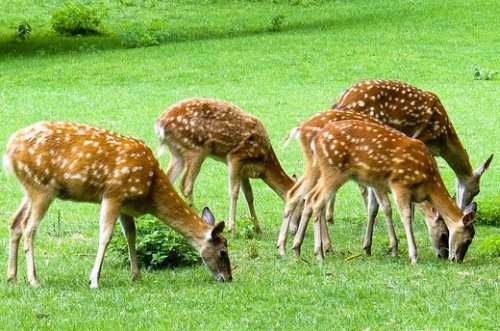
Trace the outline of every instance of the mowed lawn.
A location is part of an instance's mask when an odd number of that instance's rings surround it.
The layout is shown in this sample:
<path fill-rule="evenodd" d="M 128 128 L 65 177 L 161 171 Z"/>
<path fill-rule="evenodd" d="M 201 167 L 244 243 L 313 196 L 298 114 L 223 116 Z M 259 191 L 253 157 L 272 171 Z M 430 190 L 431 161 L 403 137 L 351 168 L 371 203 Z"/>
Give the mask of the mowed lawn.
<path fill-rule="evenodd" d="M 92 4 L 107 13 L 103 21 L 103 36 L 62 37 L 51 32 L 48 22 L 52 12 L 65 6 L 57 1 L 12 1 L 0 3 L 0 149 L 2 153 L 11 133 L 40 120 L 74 121 L 97 126 L 143 139 L 155 153 L 159 144 L 152 128 L 156 119 L 169 105 L 188 97 L 207 97 L 223 99 L 262 119 L 280 161 L 287 172 L 300 176 L 305 168 L 297 143 L 280 148 L 290 129 L 319 111 L 328 109 L 343 90 L 363 79 L 397 79 L 435 93 L 440 97 L 475 167 L 500 150 L 498 103 L 500 84 L 498 53 L 500 22 L 495 1 L 337 1 L 176 1 L 167 3 L 151 1 L 97 1 Z M 215 282 L 204 266 L 153 271 L 143 270 L 143 282 L 132 282 L 129 269 L 113 251 L 108 250 L 101 276 L 100 290 L 90 291 L 87 281 L 97 250 L 99 206 L 55 201 L 38 230 L 35 251 L 40 288 L 35 290 L 26 283 L 25 257 L 21 247 L 19 258 L 19 285 L 0 282 L 0 330 L 113 330 L 120 329 L 211 330 L 496 330 L 500 324 L 499 268 L 500 244 L 499 170 L 497 154 L 481 181 L 481 192 L 475 199 L 480 207 L 476 219 L 476 235 L 463 264 L 455 264 L 435 258 L 421 214 L 414 226 L 420 263 L 410 265 L 403 227 L 394 207 L 396 228 L 400 242 L 400 258 L 392 258 L 387 252 L 389 243 L 382 215 L 375 229 L 372 257 L 361 256 L 366 219 L 365 208 L 354 184 L 348 183 L 338 194 L 335 215 L 336 223 L 329 227 L 335 251 L 319 264 L 314 258 L 312 228 L 307 231 L 301 261 L 295 261 L 288 246 L 289 254 L 280 258 L 275 247 L 285 203 L 260 181 L 253 181 L 256 208 L 264 235 L 248 239 L 244 234 L 249 223 L 246 203 L 240 194 L 236 237 L 228 236 L 234 281 L 224 284 Z M 195 185 L 196 210 L 208 205 L 219 220 L 227 220 L 229 207 L 227 167 L 208 159 Z M 0 202 L 0 274 L 6 278 L 8 250 L 8 220 L 17 208 L 23 194 L 16 180 L 2 171 L 0 181 L 3 192 Z M 153 47 L 128 47 L 122 36 L 132 28 L 157 28 L 166 38 Z M 439 169 L 450 191 L 454 196 L 454 175 L 445 162 L 438 158 Z M 31 36 L 24 41 L 15 38 L 18 25 L 25 21 L 32 26 Z M 166 168 L 169 155 L 163 155 L 159 161 Z"/>

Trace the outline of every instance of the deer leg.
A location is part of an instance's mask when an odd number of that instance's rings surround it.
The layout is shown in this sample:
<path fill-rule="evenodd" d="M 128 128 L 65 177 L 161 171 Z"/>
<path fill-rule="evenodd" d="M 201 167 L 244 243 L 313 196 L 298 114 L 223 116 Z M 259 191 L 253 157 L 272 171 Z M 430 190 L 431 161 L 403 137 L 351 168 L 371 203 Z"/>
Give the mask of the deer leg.
<path fill-rule="evenodd" d="M 119 219 L 121 226 L 123 232 L 126 238 L 129 254 L 130 264 L 132 276 L 132 280 L 141 280 L 141 276 L 139 267 L 137 254 L 136 247 L 136 227 L 135 222 L 133 217 L 125 214 L 120 214 Z"/>
<path fill-rule="evenodd" d="M 235 224 L 236 216 L 237 202 L 239 194 L 240 184 L 241 181 L 240 168 L 238 164 L 229 162 L 229 181 L 230 203 L 230 209 L 229 222 L 228 229 L 232 236 L 236 234 L 236 228 Z"/>
<path fill-rule="evenodd" d="M 292 250 L 296 258 L 300 257 L 301 246 L 305 236 L 305 234 L 309 220 L 312 214 L 312 207 L 307 198 L 306 201 L 302 213 L 301 218 L 298 229 L 293 242 Z"/>
<path fill-rule="evenodd" d="M 322 237 L 323 249 L 326 253 L 330 253 L 333 254 L 334 252 L 333 248 L 331 244 L 331 240 L 328 229 L 327 221 L 325 217 L 324 212 L 321 218 L 321 233 Z"/>
<path fill-rule="evenodd" d="M 335 197 L 332 198 L 332 199 L 328 201 L 326 209 L 326 216 L 325 214 L 326 222 L 327 222 L 331 224 L 334 224 L 334 216 L 333 218 L 335 203 Z"/>
<path fill-rule="evenodd" d="M 17 271 L 18 251 L 20 242 L 22 235 L 22 228 L 30 214 L 29 209 L 29 200 L 26 196 L 21 203 L 18 209 L 11 218 L 9 222 L 9 254 L 8 267 L 7 278 L 9 282 L 17 282 Z"/>
<path fill-rule="evenodd" d="M 121 206 L 121 204 L 112 200 L 104 198 L 101 204 L 101 210 L 99 224 L 100 233 L 99 238 L 99 244 L 96 258 L 89 280 L 90 288 L 94 289 L 98 288 L 100 273 L 105 254 L 106 249 L 112 237 Z"/>
<path fill-rule="evenodd" d="M 200 171 L 202 164 L 206 157 L 198 153 L 191 153 L 184 156 L 184 172 L 181 179 L 180 188 L 183 194 L 186 198 L 190 206 L 194 205 L 193 191 L 194 183 Z"/>
<path fill-rule="evenodd" d="M 379 205 L 374 193 L 373 189 L 369 189 L 365 191 L 367 196 L 366 200 L 367 204 L 368 222 L 365 237 L 363 250 L 364 248 L 366 255 L 371 255 L 372 240 L 373 234 L 373 230 L 375 221 L 378 211 Z M 366 189 L 366 187 L 360 185 L 360 192 L 362 187 Z"/>
<path fill-rule="evenodd" d="M 334 201 L 336 190 L 320 184 L 319 189 L 314 189 L 310 194 L 307 201 L 313 205 L 313 216 L 315 248 L 315 254 L 318 260 L 324 260 L 323 246 L 326 246 L 329 251 L 333 251 L 330 238 L 326 227 L 325 208 L 329 201 Z M 322 240 L 326 238 L 326 242 Z"/>
<path fill-rule="evenodd" d="M 381 206 L 385 216 L 388 234 L 390 239 L 391 251 L 391 256 L 396 257 L 399 255 L 398 250 L 398 240 L 395 231 L 392 216 L 392 207 L 387 193 L 382 191 L 374 191 L 378 202 L 380 206 Z M 413 218 L 413 204 L 412 206 L 412 220 Z"/>
<path fill-rule="evenodd" d="M 292 227 L 292 218 L 296 219 L 300 216 L 300 212 L 303 207 L 303 200 L 301 192 L 304 181 L 304 176 L 298 181 L 296 182 L 292 188 L 288 191 L 286 200 L 285 209 L 283 215 L 283 219 L 277 244 L 277 248 L 281 256 L 285 255 L 286 247 L 287 233 L 289 228 Z M 298 221 L 295 222 L 293 229 L 289 229 L 292 233 L 296 233 Z"/>
<path fill-rule="evenodd" d="M 301 219 L 302 211 L 304 207 L 304 198 L 308 192 L 310 192 L 315 186 L 318 179 L 319 179 L 320 173 L 317 167 L 308 167 L 304 174 L 301 178 L 292 188 L 287 196 L 293 196 L 291 204 L 293 208 L 290 217 L 290 224 L 289 228 L 292 233 L 296 233 L 297 231 L 298 225 Z"/>
<path fill-rule="evenodd" d="M 39 287 L 39 284 L 37 280 L 34 256 L 34 241 L 37 229 L 53 199 L 51 196 L 46 194 L 46 192 L 36 192 L 30 198 L 30 204 L 29 214 L 24 231 L 25 242 L 24 243 L 24 250 L 26 255 L 27 271 L 27 277 L 29 284 L 35 287 Z"/>
<path fill-rule="evenodd" d="M 262 233 L 256 214 L 254 204 L 254 197 L 252 188 L 248 177 L 242 177 L 241 180 L 241 187 L 248 205 L 249 209 L 252 219 L 255 230 L 258 234 Z"/>
<path fill-rule="evenodd" d="M 408 247 L 409 257 L 412 264 L 417 264 L 417 250 L 412 229 L 412 209 L 411 205 L 412 203 L 410 198 L 404 189 L 398 191 L 397 189 L 393 189 L 393 194 L 396 199 L 397 205 L 405 230 L 407 238 L 408 243 Z"/>
<path fill-rule="evenodd" d="M 169 180 L 173 185 L 174 183 L 181 173 L 184 167 L 184 160 L 180 154 L 175 153 L 171 152 L 170 155 L 170 159 L 169 164 L 166 171 L 166 174 Z"/>

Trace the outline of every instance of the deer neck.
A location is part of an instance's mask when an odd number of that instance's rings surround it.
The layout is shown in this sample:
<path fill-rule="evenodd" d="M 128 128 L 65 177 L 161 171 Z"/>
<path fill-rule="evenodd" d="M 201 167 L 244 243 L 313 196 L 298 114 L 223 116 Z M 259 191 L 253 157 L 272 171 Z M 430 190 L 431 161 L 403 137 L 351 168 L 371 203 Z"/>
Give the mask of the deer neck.
<path fill-rule="evenodd" d="M 440 156 L 445 160 L 452 169 L 459 180 L 460 178 L 469 177 L 473 176 L 473 169 L 471 163 L 470 165 L 469 157 L 460 140 L 453 128 L 448 128 L 448 138 L 447 143 L 444 148 L 441 148 L 440 152 Z"/>
<path fill-rule="evenodd" d="M 262 179 L 285 201 L 288 190 L 293 186 L 295 182 L 293 178 L 287 175 L 278 160 L 271 145 L 267 161 L 266 171 Z"/>
<path fill-rule="evenodd" d="M 458 225 L 463 216 L 463 213 L 456 203 L 445 188 L 443 182 L 441 184 L 444 189 L 441 190 L 433 189 L 429 195 L 429 199 L 431 203 L 434 207 L 437 210 L 444 220 L 448 229 L 455 229 Z"/>
<path fill-rule="evenodd" d="M 152 206 L 154 206 L 150 213 L 159 219 L 171 228 L 193 243 L 195 247 L 199 247 L 199 243 L 206 237 L 206 233 L 210 230 L 210 226 L 199 217 L 194 210 L 192 210 L 174 189 L 164 173 L 159 173 L 160 178 L 156 181 L 156 185 L 152 189 L 151 199 L 153 200 Z"/>

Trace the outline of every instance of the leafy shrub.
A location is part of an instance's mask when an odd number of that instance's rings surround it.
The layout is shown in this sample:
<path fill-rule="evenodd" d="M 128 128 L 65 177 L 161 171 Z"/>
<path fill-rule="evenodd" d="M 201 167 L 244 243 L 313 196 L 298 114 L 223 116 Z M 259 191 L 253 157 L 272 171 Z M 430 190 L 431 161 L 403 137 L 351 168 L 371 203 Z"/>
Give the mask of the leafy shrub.
<path fill-rule="evenodd" d="M 121 40 L 121 45 L 132 48 L 139 47 L 146 47 L 158 45 L 168 37 L 168 34 L 163 32 L 162 30 L 150 27 L 140 24 L 136 24 L 129 27 L 124 30 L 121 30 L 118 34 Z"/>
<path fill-rule="evenodd" d="M 183 266 L 187 266 L 200 263 L 201 259 L 198 253 L 189 242 L 174 231 L 158 221 L 154 219 L 139 219 L 136 224 L 137 232 L 136 245 L 139 262 L 142 266 L 154 269 Z M 124 262 L 129 262 L 129 257 L 126 239 L 120 229 L 116 229 L 111 249 L 118 252 Z"/>
<path fill-rule="evenodd" d="M 26 22 L 22 22 L 18 27 L 18 35 L 21 40 L 25 40 L 26 38 L 30 36 L 32 29 L 30 25 Z"/>
<path fill-rule="evenodd" d="M 102 24 L 102 19 L 105 13 L 101 10 L 89 8 L 82 5 L 67 5 L 66 9 L 59 10 L 53 13 L 50 22 L 50 24 L 53 30 L 62 35 L 84 35 L 97 34 L 99 33 L 98 29 Z"/>
<path fill-rule="evenodd" d="M 285 20 L 285 16 L 281 15 L 277 15 L 276 17 L 275 15 L 271 21 L 271 29 L 269 29 L 273 32 L 277 32 L 281 31 L 282 27 L 283 24 Z"/>

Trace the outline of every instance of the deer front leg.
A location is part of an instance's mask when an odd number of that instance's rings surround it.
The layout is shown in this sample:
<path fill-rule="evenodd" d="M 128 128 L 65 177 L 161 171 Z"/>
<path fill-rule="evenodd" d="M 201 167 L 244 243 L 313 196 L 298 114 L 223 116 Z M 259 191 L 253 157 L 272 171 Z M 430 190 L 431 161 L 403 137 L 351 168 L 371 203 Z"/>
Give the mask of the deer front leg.
<path fill-rule="evenodd" d="M 136 245 L 136 227 L 135 222 L 133 217 L 124 214 L 120 214 L 119 218 L 122 229 L 127 241 L 132 277 L 133 280 L 141 280 L 141 276 L 138 261 L 137 253 L 135 243 Z"/>
<path fill-rule="evenodd" d="M 99 224 L 100 233 L 99 238 L 99 244 L 95 263 L 90 275 L 89 283 L 91 289 L 97 289 L 99 281 L 100 273 L 105 254 L 106 249 L 110 242 L 113 234 L 116 222 L 121 206 L 118 202 L 107 199 L 103 199 L 101 205 L 101 210 Z"/>
<path fill-rule="evenodd" d="M 230 208 L 229 217 L 228 224 L 229 222 L 228 229 L 230 233 L 233 237 L 236 233 L 236 228 L 235 224 L 237 207 L 237 202 L 239 194 L 240 184 L 240 167 L 236 164 L 229 163 L 229 182 L 230 204 Z"/>
<path fill-rule="evenodd" d="M 248 177 L 242 177 L 241 180 L 241 187 L 248 205 L 250 213 L 256 233 L 261 234 L 262 232 L 257 217 L 255 210 L 254 203 L 254 197 L 252 188 Z"/>
<path fill-rule="evenodd" d="M 29 209 L 29 200 L 26 198 L 24 198 L 20 206 L 11 218 L 9 222 L 9 255 L 7 277 L 8 281 L 13 283 L 17 282 L 17 268 L 18 254 L 19 246 L 22 235 L 22 227 L 26 222 L 30 214 Z"/>
<path fill-rule="evenodd" d="M 399 213 L 405 229 L 406 237 L 407 235 L 409 257 L 412 264 L 417 264 L 417 250 L 412 229 L 412 203 L 410 198 L 407 193 L 404 189 L 400 191 L 393 189 L 393 195 L 395 196 Z"/>
<path fill-rule="evenodd" d="M 366 255 L 371 255 L 372 240 L 373 234 L 373 230 L 375 221 L 378 211 L 379 206 L 378 202 L 375 197 L 373 189 L 368 189 L 367 192 L 367 200 L 366 198 L 367 203 L 366 208 L 367 206 L 368 222 L 365 237 L 363 250 L 364 248 Z M 360 192 L 362 186 L 365 190 L 366 187 L 360 185 Z"/>

